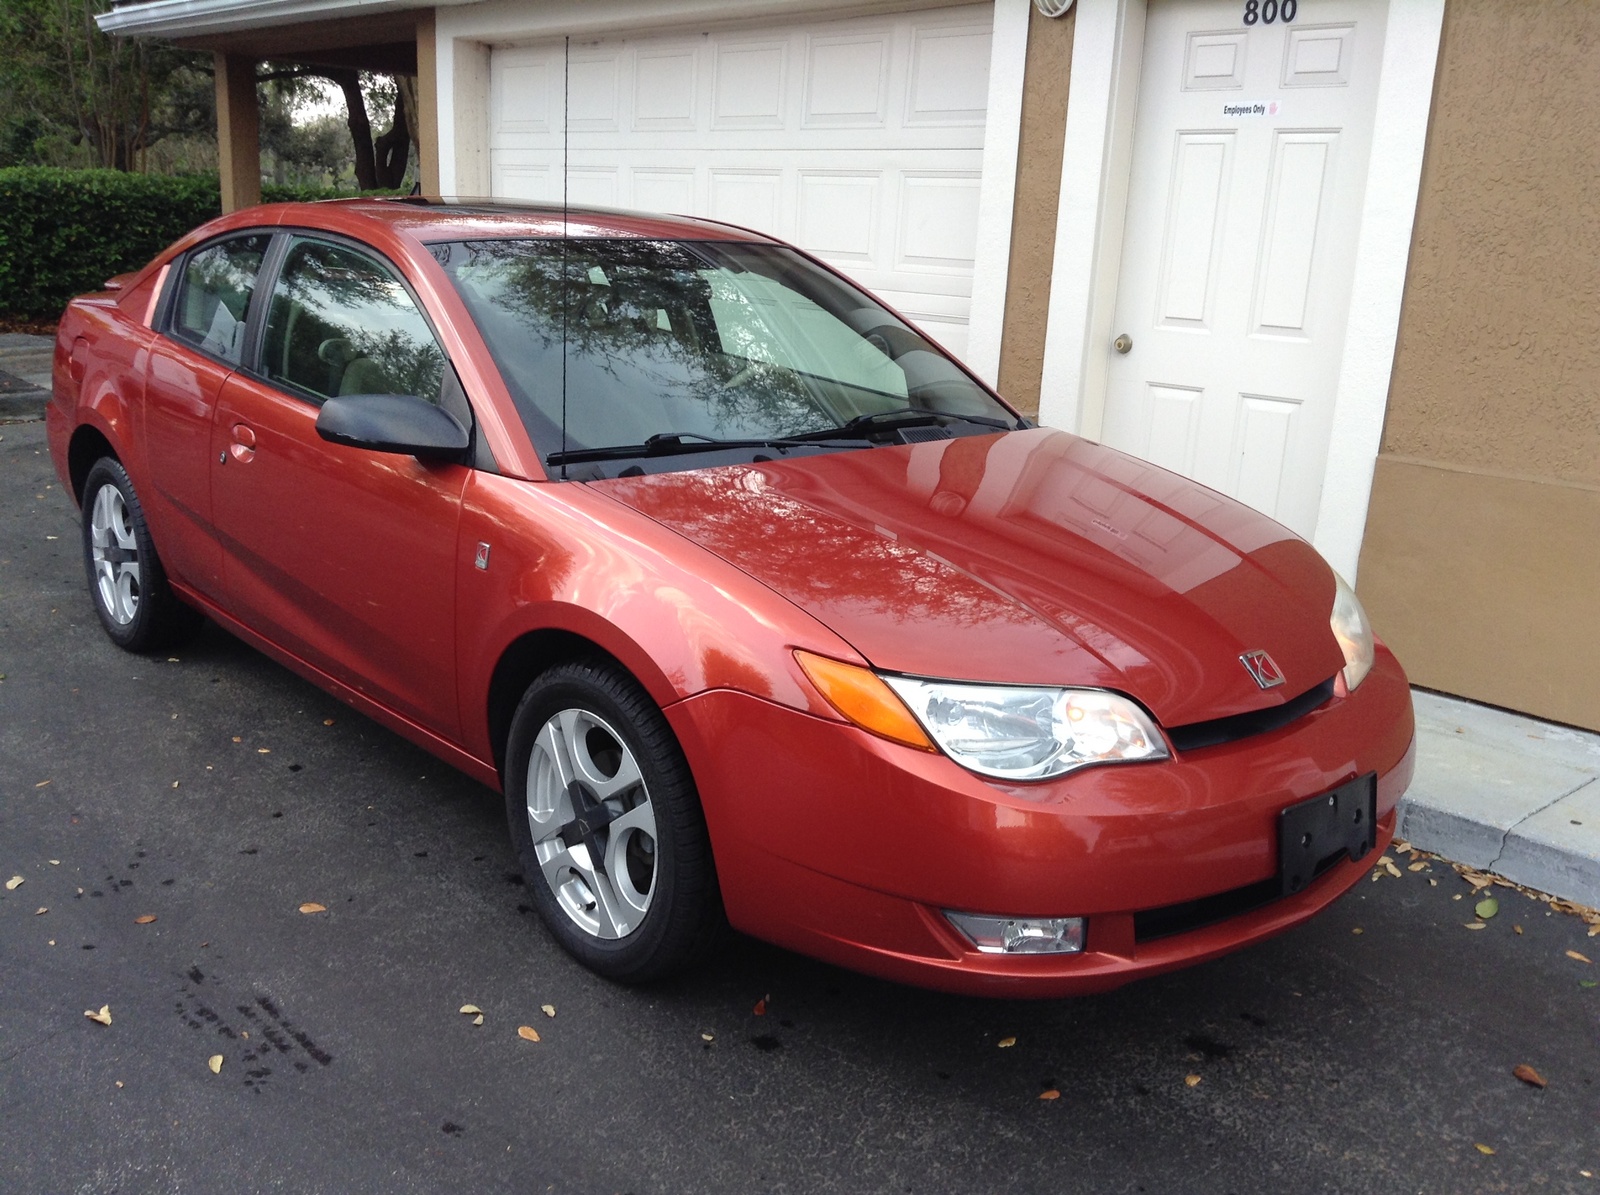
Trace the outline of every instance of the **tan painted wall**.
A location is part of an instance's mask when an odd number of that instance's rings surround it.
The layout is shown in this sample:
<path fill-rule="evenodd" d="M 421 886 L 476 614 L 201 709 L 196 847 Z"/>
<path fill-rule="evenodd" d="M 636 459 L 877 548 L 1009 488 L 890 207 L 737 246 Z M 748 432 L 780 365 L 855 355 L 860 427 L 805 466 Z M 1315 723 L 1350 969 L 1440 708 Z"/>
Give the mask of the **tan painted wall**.
<path fill-rule="evenodd" d="M 1434 102 L 1383 444 L 1361 560 L 1360 588 L 1380 633 L 1391 642 L 1416 683 L 1600 730 L 1600 5 L 1589 0 L 1447 0 Z"/>
<path fill-rule="evenodd" d="M 998 390 L 1027 415 L 1037 414 L 1050 289 L 1076 9 L 1063 18 L 1046 18 L 1031 6 L 1010 259 Z"/>

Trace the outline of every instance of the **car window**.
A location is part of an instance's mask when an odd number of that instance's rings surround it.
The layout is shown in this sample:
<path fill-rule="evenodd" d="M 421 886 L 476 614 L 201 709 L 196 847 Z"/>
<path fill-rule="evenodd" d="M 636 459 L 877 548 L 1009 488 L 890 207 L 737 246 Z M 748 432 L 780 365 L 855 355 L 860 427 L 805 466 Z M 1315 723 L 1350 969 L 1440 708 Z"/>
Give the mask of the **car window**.
<path fill-rule="evenodd" d="M 1008 413 L 922 336 L 864 293 L 791 250 L 779 246 L 616 239 L 509 239 L 432 245 L 469 308 L 541 452 L 643 443 L 655 434 L 724 438 L 786 436 L 824 431 L 858 417 L 914 410 L 1007 419 Z"/>
<path fill-rule="evenodd" d="M 297 238 L 290 246 L 272 293 L 262 344 L 260 371 L 268 378 L 320 398 L 361 394 L 407 394 L 438 403 L 445 374 L 445 357 L 416 304 L 393 270 L 372 256 L 349 247 L 307 238 Z"/>
<path fill-rule="evenodd" d="M 185 264 L 170 326 L 172 336 L 234 365 L 240 364 L 248 305 L 270 240 L 266 233 L 223 240 L 191 254 Z"/>

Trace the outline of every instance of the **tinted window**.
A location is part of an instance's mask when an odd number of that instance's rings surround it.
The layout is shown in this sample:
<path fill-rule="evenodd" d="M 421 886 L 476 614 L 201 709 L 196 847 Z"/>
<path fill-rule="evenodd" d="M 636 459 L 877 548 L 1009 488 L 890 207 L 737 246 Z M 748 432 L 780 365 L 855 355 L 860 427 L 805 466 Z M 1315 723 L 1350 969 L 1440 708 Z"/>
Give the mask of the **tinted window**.
<path fill-rule="evenodd" d="M 834 428 L 857 416 L 909 409 L 1011 420 L 1011 415 L 927 340 L 864 293 L 788 249 L 762 245 L 591 239 L 567 242 L 529 239 L 470 242 L 433 246 L 478 325 L 541 451 L 637 444 L 662 433 L 721 438 L 786 436 Z"/>
<path fill-rule="evenodd" d="M 413 395 L 438 402 L 446 360 L 421 312 L 393 271 L 374 257 L 341 245 L 299 238 L 291 244 L 271 297 L 262 348 L 261 370 L 268 378 L 320 397 L 381 393 Z"/>
<path fill-rule="evenodd" d="M 265 233 L 221 241 L 190 255 L 186 260 L 170 328 L 173 336 L 234 365 L 240 363 L 248 304 L 270 239 Z"/>

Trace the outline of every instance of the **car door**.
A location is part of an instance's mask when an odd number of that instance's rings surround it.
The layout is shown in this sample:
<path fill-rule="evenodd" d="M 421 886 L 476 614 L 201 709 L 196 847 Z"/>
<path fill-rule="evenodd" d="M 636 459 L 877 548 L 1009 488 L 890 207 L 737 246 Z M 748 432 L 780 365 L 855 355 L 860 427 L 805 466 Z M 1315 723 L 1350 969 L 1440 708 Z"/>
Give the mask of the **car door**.
<path fill-rule="evenodd" d="M 213 491 L 227 609 L 278 646 L 418 724 L 454 739 L 459 734 L 454 652 L 456 543 L 462 492 L 470 475 L 467 467 L 333 444 L 318 437 L 315 420 L 326 398 L 359 393 L 408 393 L 434 401 L 449 395 L 461 403 L 456 417 L 471 421 L 451 368 L 413 294 L 393 267 L 363 246 L 307 235 L 285 234 L 250 368 L 232 375 L 222 388 L 212 429 Z"/>
<path fill-rule="evenodd" d="M 226 237 L 194 249 L 181 260 L 170 285 L 172 297 L 158 326 L 163 332 L 152 340 L 146 371 L 145 404 L 145 457 L 150 475 L 146 498 L 158 508 L 153 513 L 161 533 L 160 552 L 168 574 L 214 600 L 219 594 L 222 552 L 214 534 L 211 482 L 210 432 L 215 404 L 223 384 L 240 362 L 249 309 L 272 234 L 259 231 Z"/>

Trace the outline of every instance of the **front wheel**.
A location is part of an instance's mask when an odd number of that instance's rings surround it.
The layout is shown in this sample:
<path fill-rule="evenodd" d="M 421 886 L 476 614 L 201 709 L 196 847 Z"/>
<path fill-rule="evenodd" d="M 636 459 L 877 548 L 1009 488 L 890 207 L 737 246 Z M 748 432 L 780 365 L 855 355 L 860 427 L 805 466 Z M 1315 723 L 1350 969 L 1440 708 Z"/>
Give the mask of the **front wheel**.
<path fill-rule="evenodd" d="M 102 457 L 91 468 L 85 481 L 82 503 L 82 533 L 85 567 L 96 611 L 108 636 L 121 647 L 132 652 L 148 652 L 172 646 L 191 635 L 199 627 L 202 616 L 179 600 L 168 585 L 133 484 L 122 465 L 112 457 Z"/>
<path fill-rule="evenodd" d="M 505 783 L 509 831 L 536 908 L 561 945 L 593 971 L 623 982 L 647 982 L 682 969 L 714 947 L 724 922 L 704 817 L 686 761 L 660 710 L 630 676 L 609 662 L 585 661 L 561 665 L 540 676 L 529 688 L 514 714 L 508 745 Z"/>

